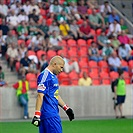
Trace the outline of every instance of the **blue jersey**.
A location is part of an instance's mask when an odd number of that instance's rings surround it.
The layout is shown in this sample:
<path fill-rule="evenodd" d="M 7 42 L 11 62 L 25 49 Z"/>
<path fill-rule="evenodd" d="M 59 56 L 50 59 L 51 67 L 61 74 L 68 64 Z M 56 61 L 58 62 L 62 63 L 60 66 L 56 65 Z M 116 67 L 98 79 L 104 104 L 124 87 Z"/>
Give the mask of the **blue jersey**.
<path fill-rule="evenodd" d="M 37 89 L 38 93 L 42 93 L 44 94 L 43 101 L 41 109 L 41 119 L 49 118 L 55 116 L 59 116 L 58 100 L 58 91 L 59 87 L 58 80 L 56 76 L 57 75 L 55 75 L 46 68 L 44 71 L 42 71 L 38 77 L 37 84 L 38 84 L 38 88 Z"/>

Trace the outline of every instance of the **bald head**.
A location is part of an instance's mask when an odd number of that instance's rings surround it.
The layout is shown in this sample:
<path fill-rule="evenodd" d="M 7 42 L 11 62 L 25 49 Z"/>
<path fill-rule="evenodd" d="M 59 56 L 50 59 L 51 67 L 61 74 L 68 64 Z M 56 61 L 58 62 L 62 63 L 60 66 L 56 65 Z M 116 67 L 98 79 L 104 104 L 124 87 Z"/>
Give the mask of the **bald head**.
<path fill-rule="evenodd" d="M 62 57 L 60 56 L 54 56 L 50 61 L 48 68 L 48 69 L 56 75 L 63 71 L 63 68 L 65 63 Z"/>
<path fill-rule="evenodd" d="M 60 56 L 54 56 L 50 61 L 50 63 L 48 64 L 53 65 L 54 63 L 58 64 L 60 64 L 64 63 L 64 61 L 62 57 Z"/>

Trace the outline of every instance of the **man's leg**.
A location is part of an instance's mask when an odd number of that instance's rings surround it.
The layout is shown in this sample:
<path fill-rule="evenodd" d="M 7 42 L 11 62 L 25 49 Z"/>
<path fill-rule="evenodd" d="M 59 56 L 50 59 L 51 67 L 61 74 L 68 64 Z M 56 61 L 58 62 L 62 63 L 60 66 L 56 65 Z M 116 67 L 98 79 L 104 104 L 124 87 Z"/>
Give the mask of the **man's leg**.
<path fill-rule="evenodd" d="M 24 118 L 27 119 L 28 117 L 28 102 L 22 94 L 20 97 L 20 101 L 21 103 L 24 107 Z"/>
<path fill-rule="evenodd" d="M 76 61 L 74 62 L 70 65 L 70 71 L 72 71 L 74 69 L 78 74 L 79 72 L 79 66 L 77 62 Z"/>

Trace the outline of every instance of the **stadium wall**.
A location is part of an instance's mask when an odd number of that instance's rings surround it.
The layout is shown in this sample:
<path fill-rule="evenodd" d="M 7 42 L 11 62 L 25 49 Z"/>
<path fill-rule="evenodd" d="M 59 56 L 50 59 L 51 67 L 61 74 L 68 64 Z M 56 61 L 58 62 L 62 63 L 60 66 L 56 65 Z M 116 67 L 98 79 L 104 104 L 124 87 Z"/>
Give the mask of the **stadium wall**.
<path fill-rule="evenodd" d="M 60 87 L 60 91 L 59 91 L 61 96 L 67 104 L 73 108 L 75 113 L 75 117 L 78 119 L 79 118 L 83 118 L 102 117 L 110 117 L 114 116 L 113 104 L 113 100 L 112 99 L 113 95 L 111 91 L 110 86 L 93 86 L 87 87 L 73 86 L 63 86 L 65 87 Z M 0 90 L 0 120 L 11 119 L 18 119 L 22 118 L 23 114 L 23 109 L 19 105 L 15 94 L 15 90 L 12 88 L 7 88 L 1 87 Z M 130 85 L 128 85 L 127 88 L 127 95 L 126 100 L 124 106 L 124 114 L 130 116 L 132 116 L 133 110 L 133 87 Z M 36 96 L 36 92 L 30 91 L 29 94 L 30 99 L 29 102 L 29 114 L 31 118 L 34 112 Z M 62 118 L 67 118 L 67 117 L 63 110 L 61 109 L 60 108 L 60 113 Z"/>

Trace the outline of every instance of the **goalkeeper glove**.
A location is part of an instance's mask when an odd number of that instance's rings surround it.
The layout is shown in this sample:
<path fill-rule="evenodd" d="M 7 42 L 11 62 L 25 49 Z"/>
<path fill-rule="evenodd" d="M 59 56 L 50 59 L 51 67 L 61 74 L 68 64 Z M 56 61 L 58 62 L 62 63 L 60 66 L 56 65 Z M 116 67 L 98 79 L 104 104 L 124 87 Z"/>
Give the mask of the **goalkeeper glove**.
<path fill-rule="evenodd" d="M 40 119 L 41 113 L 40 111 L 36 111 L 34 116 L 32 120 L 32 124 L 37 127 L 39 127 L 40 123 Z"/>
<path fill-rule="evenodd" d="M 63 107 L 64 111 L 66 111 L 66 113 L 68 116 L 70 121 L 72 121 L 74 118 L 74 113 L 72 109 L 65 104 Z"/>

